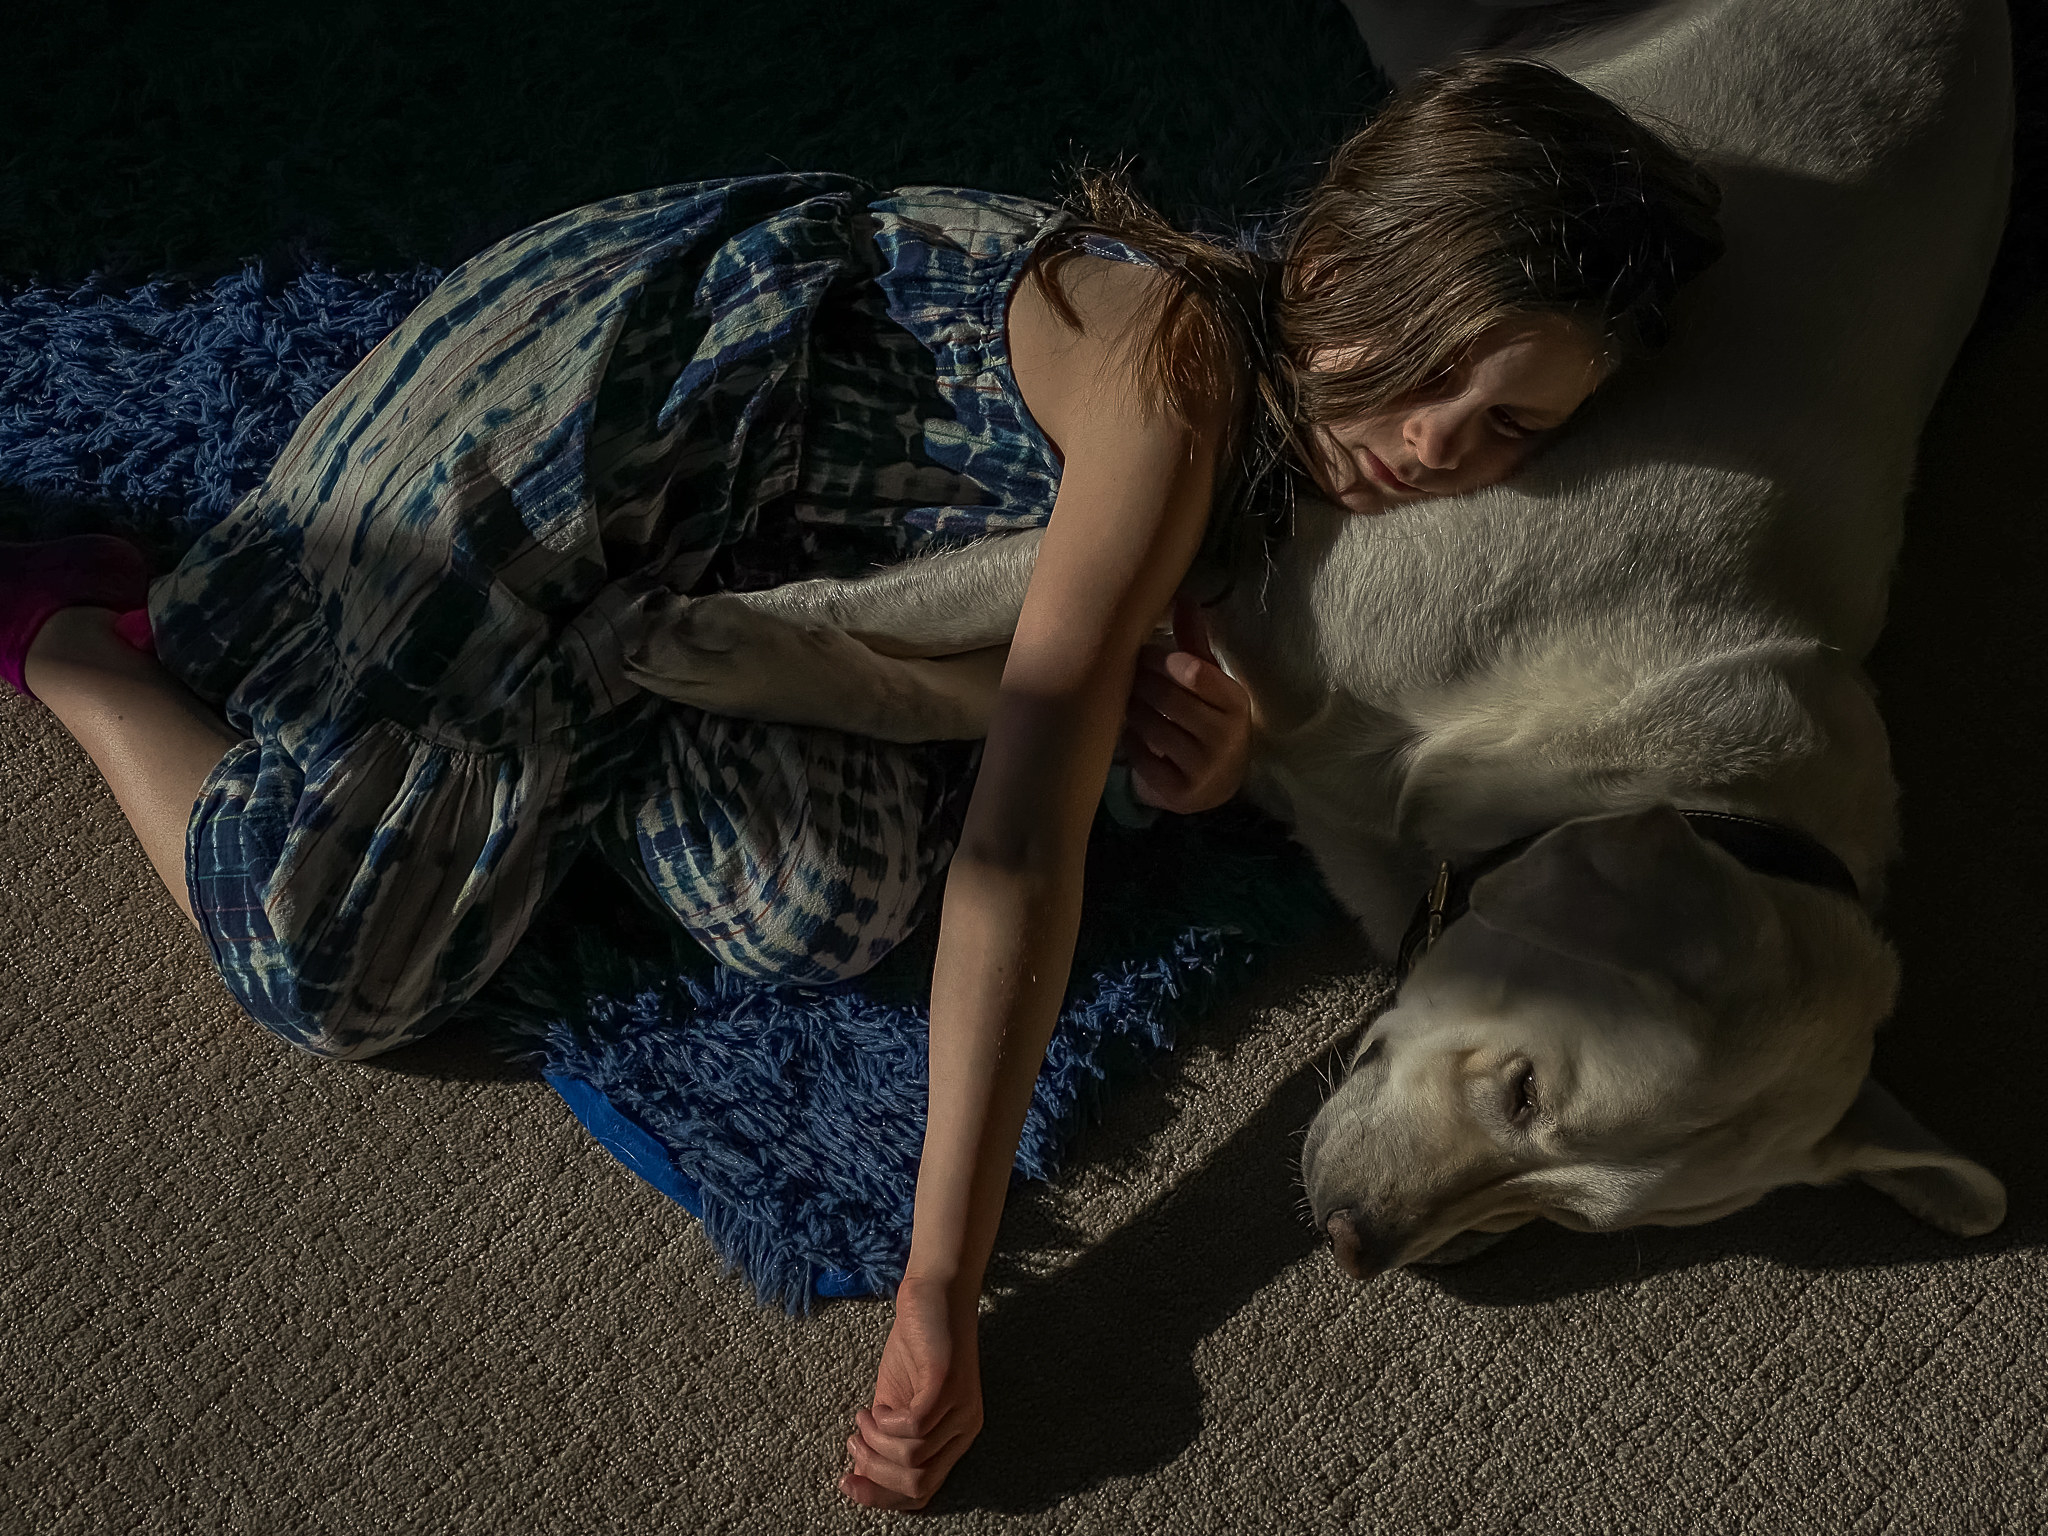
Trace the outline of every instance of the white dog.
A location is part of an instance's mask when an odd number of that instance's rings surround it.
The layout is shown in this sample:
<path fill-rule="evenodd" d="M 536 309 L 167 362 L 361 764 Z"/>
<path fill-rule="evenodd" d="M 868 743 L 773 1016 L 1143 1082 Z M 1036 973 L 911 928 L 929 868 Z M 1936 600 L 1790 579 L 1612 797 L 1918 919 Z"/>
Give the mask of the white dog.
<path fill-rule="evenodd" d="M 1896 840 L 1886 737 L 1859 664 L 1880 629 L 1917 435 L 1976 308 L 2003 220 L 2011 99 L 2002 0 L 1603 0 L 1555 6 L 1452 0 L 1352 0 L 1397 73 L 1448 47 L 1507 40 L 1676 133 L 1722 180 L 1728 256 L 1683 298 L 1678 339 L 1507 486 L 1368 519 L 1308 505 L 1269 573 L 1244 578 L 1212 619 L 1219 657 L 1251 690 L 1260 730 L 1252 793 L 1290 823 L 1383 955 L 1397 952 L 1421 891 L 1438 898 L 1406 946 L 1415 964 L 1309 1132 L 1302 1165 L 1314 1213 L 1355 1275 L 1455 1252 L 1538 1215 L 1585 1229 L 1710 1220 L 1780 1185 L 1861 1176 L 1946 1231 L 1981 1234 L 2003 1219 L 2005 1192 L 1994 1176 L 1929 1136 L 1867 1073 L 1875 1029 L 1892 1007 L 1897 963 L 1870 917 Z M 648 685 L 707 708 L 912 740 L 978 734 L 1036 548 L 1028 534 L 852 582 L 804 582 L 763 594 L 676 601 L 637 662 Z"/>

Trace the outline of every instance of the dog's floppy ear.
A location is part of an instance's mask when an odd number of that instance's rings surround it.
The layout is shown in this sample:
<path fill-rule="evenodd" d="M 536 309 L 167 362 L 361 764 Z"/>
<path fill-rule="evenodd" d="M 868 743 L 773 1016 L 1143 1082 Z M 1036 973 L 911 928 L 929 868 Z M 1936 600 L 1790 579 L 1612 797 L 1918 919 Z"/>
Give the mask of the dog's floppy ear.
<path fill-rule="evenodd" d="M 1925 1128 L 1881 1085 L 1868 1077 L 1840 1123 L 1814 1148 L 1822 1181 L 1856 1176 L 1887 1194 L 1917 1218 L 1956 1236 L 1978 1236 L 1997 1228 L 2005 1218 L 2007 1199 L 2004 1184 L 1984 1167 L 1947 1146 Z"/>
<path fill-rule="evenodd" d="M 1770 919 L 1767 905 L 1743 888 L 1724 856 L 1709 848 L 1674 809 L 1662 808 L 1574 821 L 1545 834 L 1530 850 L 1476 882 L 1470 912 L 1485 925 L 1572 957 L 1667 976 L 1692 992 L 1716 991 L 1753 961 L 1762 928 Z"/>

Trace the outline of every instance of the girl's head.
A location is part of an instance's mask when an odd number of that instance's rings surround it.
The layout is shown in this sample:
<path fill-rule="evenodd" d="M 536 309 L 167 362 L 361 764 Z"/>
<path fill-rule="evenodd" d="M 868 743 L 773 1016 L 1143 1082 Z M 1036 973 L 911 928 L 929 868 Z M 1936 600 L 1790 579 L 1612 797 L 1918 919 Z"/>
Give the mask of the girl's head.
<path fill-rule="evenodd" d="M 1569 77 L 1525 59 L 1477 57 L 1418 79 L 1340 150 L 1293 222 L 1281 274 L 1271 345 L 1283 392 L 1291 396 L 1296 454 L 1327 495 L 1356 511 L 1375 511 L 1423 496 L 1468 490 L 1504 479 L 1626 359 L 1653 350 L 1666 340 L 1675 290 L 1721 254 L 1715 183 L 1656 134 Z"/>
<path fill-rule="evenodd" d="M 1416 79 L 1340 150 L 1292 220 L 1279 266 L 1172 229 L 1115 178 L 1095 177 L 1083 189 L 1088 225 L 1124 238 L 1182 278 L 1164 297 L 1148 360 L 1168 404 L 1190 419 L 1223 393 L 1239 426 L 1231 452 L 1240 494 L 1255 494 L 1268 462 L 1285 453 L 1340 504 L 1368 513 L 1427 495 L 1466 491 L 1505 478 L 1625 360 L 1664 343 L 1675 290 L 1719 257 L 1718 190 L 1711 179 L 1647 127 L 1563 74 L 1530 60 L 1481 56 Z M 1039 269 L 1056 301 L 1056 260 Z"/>

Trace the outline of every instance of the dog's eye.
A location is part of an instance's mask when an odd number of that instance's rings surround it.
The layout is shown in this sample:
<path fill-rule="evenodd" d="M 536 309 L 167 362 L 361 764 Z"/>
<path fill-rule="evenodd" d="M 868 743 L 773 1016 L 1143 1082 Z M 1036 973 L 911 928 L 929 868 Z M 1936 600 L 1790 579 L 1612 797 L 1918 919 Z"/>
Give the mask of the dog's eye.
<path fill-rule="evenodd" d="M 1517 1124 L 1522 1124 L 1532 1117 L 1535 1111 L 1534 1080 L 1534 1067 L 1522 1071 L 1514 1081 L 1510 1105 L 1510 1119 Z"/>

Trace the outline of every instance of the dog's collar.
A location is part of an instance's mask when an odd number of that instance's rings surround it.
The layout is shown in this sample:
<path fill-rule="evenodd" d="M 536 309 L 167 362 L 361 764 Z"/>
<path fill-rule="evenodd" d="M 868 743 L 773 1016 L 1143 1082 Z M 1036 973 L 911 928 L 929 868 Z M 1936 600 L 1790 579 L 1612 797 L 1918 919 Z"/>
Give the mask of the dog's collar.
<path fill-rule="evenodd" d="M 1678 812 L 1697 834 L 1714 843 L 1753 871 L 1769 876 L 1795 880 L 1836 892 L 1860 902 L 1861 894 L 1849 869 L 1833 851 L 1809 834 L 1787 825 L 1727 812 L 1688 810 Z M 1441 864 L 1428 892 L 1422 898 L 1399 947 L 1398 975 L 1404 979 L 1450 924 L 1469 910 L 1472 888 L 1479 879 L 1517 858 L 1546 833 L 1538 832 L 1499 846 L 1465 865 Z"/>

